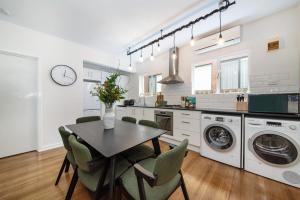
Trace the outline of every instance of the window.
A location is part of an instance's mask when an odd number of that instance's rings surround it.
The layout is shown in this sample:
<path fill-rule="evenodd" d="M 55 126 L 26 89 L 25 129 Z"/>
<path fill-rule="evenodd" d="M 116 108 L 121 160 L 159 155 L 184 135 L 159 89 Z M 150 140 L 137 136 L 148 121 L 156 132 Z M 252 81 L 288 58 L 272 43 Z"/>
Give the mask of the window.
<path fill-rule="evenodd" d="M 234 59 L 221 61 L 220 66 L 220 88 L 221 92 L 228 90 L 248 89 L 248 57 L 244 57 L 240 58 L 236 58 Z"/>
<path fill-rule="evenodd" d="M 200 91 L 204 91 L 211 90 L 212 76 L 212 64 L 208 64 L 206 65 L 202 65 L 194 67 L 193 76 L 193 91 L 195 92 Z"/>
<path fill-rule="evenodd" d="M 161 85 L 162 84 L 158 83 L 161 79 L 162 81 L 162 76 L 163 75 L 159 74 L 157 75 L 148 76 L 148 77 L 149 93 L 151 94 L 155 94 L 159 92 L 161 92 Z"/>

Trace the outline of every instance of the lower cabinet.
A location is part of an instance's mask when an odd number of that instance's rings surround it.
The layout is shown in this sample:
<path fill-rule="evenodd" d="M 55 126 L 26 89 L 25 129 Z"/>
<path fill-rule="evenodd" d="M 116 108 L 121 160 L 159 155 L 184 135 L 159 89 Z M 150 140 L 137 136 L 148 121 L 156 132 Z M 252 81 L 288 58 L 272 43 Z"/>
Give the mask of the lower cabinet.
<path fill-rule="evenodd" d="M 123 116 L 128 116 L 136 118 L 137 120 L 138 121 L 143 119 L 144 120 L 149 120 L 154 121 L 154 109 L 149 108 L 131 107 L 116 107 L 115 111 L 116 117 L 116 119 L 121 120 Z"/>
<path fill-rule="evenodd" d="M 200 132 L 193 132 L 185 130 L 178 129 L 174 129 L 174 133 L 173 131 L 174 137 L 176 140 L 183 141 L 184 139 L 188 139 L 189 143 L 189 144 L 199 147 L 200 145 Z"/>

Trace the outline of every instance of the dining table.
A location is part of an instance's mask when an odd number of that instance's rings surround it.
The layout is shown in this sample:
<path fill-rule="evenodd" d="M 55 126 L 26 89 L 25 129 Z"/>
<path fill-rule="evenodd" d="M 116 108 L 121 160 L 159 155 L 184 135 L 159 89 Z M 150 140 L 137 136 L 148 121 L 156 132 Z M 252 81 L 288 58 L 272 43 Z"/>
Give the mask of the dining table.
<path fill-rule="evenodd" d="M 155 154 L 158 155 L 162 152 L 161 151 L 158 138 L 167 132 L 166 130 L 159 129 L 119 120 L 115 120 L 115 124 L 114 128 L 110 129 L 104 129 L 104 125 L 103 120 L 99 120 L 101 121 L 96 121 L 77 124 L 66 125 L 66 127 L 92 147 L 104 156 L 109 159 L 110 172 L 109 191 L 109 199 L 115 200 L 115 183 L 116 179 L 115 175 L 117 162 L 116 161 L 117 156 L 123 152 L 134 147 L 151 140 L 154 148 Z"/>

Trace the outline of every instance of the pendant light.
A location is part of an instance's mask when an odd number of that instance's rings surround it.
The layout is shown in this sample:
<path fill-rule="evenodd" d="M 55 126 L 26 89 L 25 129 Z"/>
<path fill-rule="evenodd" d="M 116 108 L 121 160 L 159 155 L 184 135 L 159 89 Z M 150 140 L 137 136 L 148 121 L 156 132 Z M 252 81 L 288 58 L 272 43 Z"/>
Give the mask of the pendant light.
<path fill-rule="evenodd" d="M 132 66 L 132 55 L 130 53 L 129 58 L 129 62 L 130 60 L 129 64 L 129 68 L 133 67 Z M 129 47 L 128 50 L 130 52 L 131 47 Z"/>
<path fill-rule="evenodd" d="M 140 61 L 142 64 L 144 60 L 143 56 L 143 52 L 142 54 L 143 50 L 144 49 L 141 49 L 140 54 Z"/>
<path fill-rule="evenodd" d="M 152 50 L 150 58 L 151 62 L 152 61 L 154 60 L 153 49 L 153 43 L 152 45 Z"/>
<path fill-rule="evenodd" d="M 157 50 L 159 53 L 161 49 L 160 46 L 160 42 L 159 41 L 161 40 L 158 40 L 157 49 Z M 162 38 L 162 34 L 163 30 L 161 28 L 160 33 L 161 33 L 160 38 Z"/>
<path fill-rule="evenodd" d="M 219 34 L 218 45 L 221 46 L 223 45 L 225 41 L 224 40 L 222 34 L 222 18 L 221 14 L 222 16 L 222 12 L 220 9 L 219 14 Z M 220 0 L 219 5 L 220 8 L 222 6 L 223 0 Z"/>
<path fill-rule="evenodd" d="M 177 57 L 176 55 L 176 51 L 175 38 L 175 32 L 173 35 L 173 49 L 172 58 L 174 61 Z"/>
<path fill-rule="evenodd" d="M 193 27 L 193 23 L 191 26 L 191 36 L 190 45 L 193 46 L 194 46 L 195 42 L 194 40 Z"/>

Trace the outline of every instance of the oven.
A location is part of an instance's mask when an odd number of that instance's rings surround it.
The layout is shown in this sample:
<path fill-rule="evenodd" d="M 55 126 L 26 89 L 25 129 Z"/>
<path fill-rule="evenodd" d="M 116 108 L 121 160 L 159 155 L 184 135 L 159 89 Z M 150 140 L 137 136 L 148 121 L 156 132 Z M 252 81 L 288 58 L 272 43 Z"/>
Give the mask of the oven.
<path fill-rule="evenodd" d="M 155 110 L 154 115 L 155 115 L 155 119 L 156 123 L 158 123 L 160 129 L 166 130 L 167 131 L 166 135 L 174 136 L 173 135 L 173 112 L 167 111 L 165 111 Z"/>

